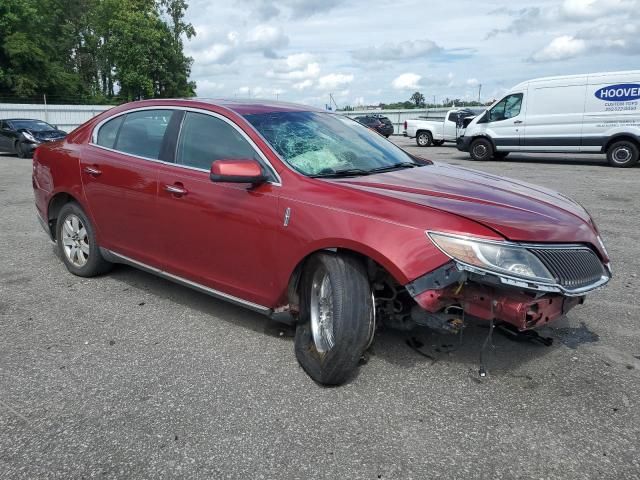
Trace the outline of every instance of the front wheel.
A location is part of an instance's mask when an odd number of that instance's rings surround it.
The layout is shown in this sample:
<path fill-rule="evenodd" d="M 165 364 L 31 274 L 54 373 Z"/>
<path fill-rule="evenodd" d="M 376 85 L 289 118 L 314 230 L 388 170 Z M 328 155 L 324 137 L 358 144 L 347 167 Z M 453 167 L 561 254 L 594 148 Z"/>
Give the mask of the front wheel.
<path fill-rule="evenodd" d="M 432 139 L 432 134 L 430 132 L 426 132 L 422 131 L 424 132 L 419 132 L 416 137 L 416 142 L 418 146 L 422 147 L 426 147 L 432 144 L 433 138 Z"/>
<path fill-rule="evenodd" d="M 300 320 L 297 326 L 295 337 L 295 351 L 298 361 L 307 374 L 315 381 L 324 385 L 340 385 L 350 378 L 357 368 L 362 354 L 372 339 L 375 320 L 373 303 L 370 286 L 364 264 L 355 256 L 321 252 L 310 258 L 305 267 L 301 284 L 300 301 Z"/>
<path fill-rule="evenodd" d="M 631 167 L 637 163 L 639 159 L 639 150 L 638 145 L 633 142 L 626 140 L 622 140 L 612 144 L 607 150 L 607 160 L 611 166 L 625 168 Z"/>
<path fill-rule="evenodd" d="M 487 139 L 483 138 L 478 138 L 471 143 L 470 150 L 470 154 L 472 159 L 478 161 L 483 161 L 491 159 L 493 155 L 493 148 L 491 144 Z"/>
<path fill-rule="evenodd" d="M 27 152 L 26 147 L 22 141 L 18 141 L 15 145 L 15 149 L 16 153 L 19 158 L 25 158 L 29 157 Z"/>
<path fill-rule="evenodd" d="M 58 216 L 56 230 L 56 238 L 63 262 L 68 270 L 75 275 L 83 277 L 92 277 L 108 271 L 113 266 L 102 257 L 96 239 L 95 231 L 87 216 L 78 204 L 71 202 L 63 206 Z"/>

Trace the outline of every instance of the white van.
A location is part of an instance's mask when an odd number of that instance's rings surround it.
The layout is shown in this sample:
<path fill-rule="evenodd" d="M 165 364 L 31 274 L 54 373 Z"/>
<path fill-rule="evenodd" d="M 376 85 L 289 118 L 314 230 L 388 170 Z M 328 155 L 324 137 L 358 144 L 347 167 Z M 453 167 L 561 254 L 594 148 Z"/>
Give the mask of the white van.
<path fill-rule="evenodd" d="M 521 83 L 513 88 L 500 100 L 495 103 L 483 114 L 473 119 L 457 142 L 458 149 L 469 153 L 474 160 L 503 159 L 511 152 L 543 152 L 606 153 L 610 165 L 618 167 L 630 167 L 638 162 L 640 151 L 640 70 L 632 71 L 540 78 Z"/>

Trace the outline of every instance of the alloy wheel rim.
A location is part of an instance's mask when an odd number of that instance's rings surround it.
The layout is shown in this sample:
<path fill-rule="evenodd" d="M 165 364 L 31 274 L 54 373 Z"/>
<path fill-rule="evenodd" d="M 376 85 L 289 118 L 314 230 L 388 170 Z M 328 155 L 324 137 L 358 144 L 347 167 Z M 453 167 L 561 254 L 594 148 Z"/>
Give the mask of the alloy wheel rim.
<path fill-rule="evenodd" d="M 613 156 L 616 162 L 621 163 L 623 163 L 627 161 L 631 158 L 631 151 L 626 147 L 620 147 L 614 151 L 614 155 Z"/>
<path fill-rule="evenodd" d="M 427 143 L 427 139 L 426 135 L 422 134 L 419 137 L 419 143 L 422 145 L 426 145 Z"/>
<path fill-rule="evenodd" d="M 64 220 L 62 228 L 62 244 L 64 253 L 69 262 L 76 267 L 83 267 L 87 262 L 89 257 L 90 249 L 88 234 L 86 227 L 78 216 L 74 214 L 70 214 Z"/>
<path fill-rule="evenodd" d="M 334 332 L 334 318 L 333 291 L 331 281 L 329 276 L 325 271 L 319 270 L 314 275 L 312 282 L 310 303 L 311 329 L 312 336 L 316 349 L 320 353 L 325 353 L 332 349 L 335 345 Z"/>

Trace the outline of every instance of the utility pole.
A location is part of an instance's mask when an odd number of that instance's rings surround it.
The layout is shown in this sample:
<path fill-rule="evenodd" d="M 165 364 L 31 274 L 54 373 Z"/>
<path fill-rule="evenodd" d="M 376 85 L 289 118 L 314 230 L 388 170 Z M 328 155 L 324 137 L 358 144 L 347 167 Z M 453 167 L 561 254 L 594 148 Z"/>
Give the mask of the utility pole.
<path fill-rule="evenodd" d="M 47 105 L 46 94 L 43 94 L 44 108 L 44 110 L 45 122 L 49 123 L 48 122 L 48 112 Z"/>
<path fill-rule="evenodd" d="M 436 97 L 437 96 L 433 95 L 433 104 L 435 108 L 436 105 Z"/>
<path fill-rule="evenodd" d="M 478 103 L 481 103 L 481 94 L 482 84 L 479 84 L 478 93 Z"/>

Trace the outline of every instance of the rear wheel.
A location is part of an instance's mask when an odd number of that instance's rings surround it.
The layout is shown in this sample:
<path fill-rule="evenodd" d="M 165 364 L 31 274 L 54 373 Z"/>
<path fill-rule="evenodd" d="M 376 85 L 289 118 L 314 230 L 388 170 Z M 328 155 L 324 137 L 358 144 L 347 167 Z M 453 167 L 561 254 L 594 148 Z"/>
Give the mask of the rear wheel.
<path fill-rule="evenodd" d="M 432 135 L 430 132 L 426 131 L 422 131 L 417 134 L 416 138 L 416 142 L 418 146 L 423 147 L 429 146 L 431 145 L 433 140 Z"/>
<path fill-rule="evenodd" d="M 63 262 L 70 272 L 81 277 L 91 277 L 104 273 L 110 269 L 112 264 L 103 259 L 96 241 L 95 230 L 81 207 L 76 203 L 70 202 L 63 206 L 58 216 L 56 230 L 56 238 Z"/>
<path fill-rule="evenodd" d="M 322 252 L 311 257 L 306 265 L 301 285 L 300 321 L 297 326 L 295 337 L 295 352 L 300 365 L 313 380 L 324 385 L 339 385 L 349 379 L 357 368 L 362 354 L 367 347 L 373 335 L 374 309 L 370 286 L 364 264 L 355 256 Z"/>
<path fill-rule="evenodd" d="M 639 150 L 638 145 L 633 142 L 626 140 L 622 140 L 612 144 L 607 150 L 607 160 L 611 166 L 625 168 L 631 167 L 637 163 L 639 159 Z"/>
<path fill-rule="evenodd" d="M 472 159 L 478 161 L 485 161 L 490 159 L 493 155 L 493 148 L 491 144 L 487 139 L 483 138 L 479 138 L 472 141 L 470 148 L 470 154 Z"/>

